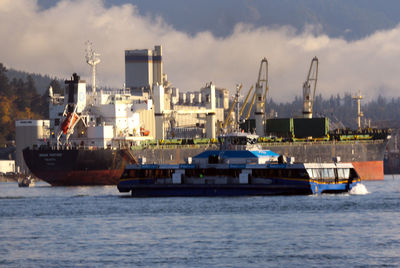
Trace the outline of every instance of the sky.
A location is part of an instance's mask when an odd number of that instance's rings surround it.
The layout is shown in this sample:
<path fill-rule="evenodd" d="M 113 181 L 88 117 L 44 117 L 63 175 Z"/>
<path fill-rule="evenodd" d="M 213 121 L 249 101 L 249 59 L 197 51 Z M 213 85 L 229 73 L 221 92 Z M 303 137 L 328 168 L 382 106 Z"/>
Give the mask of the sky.
<path fill-rule="evenodd" d="M 228 88 L 233 94 L 237 83 L 242 83 L 245 91 L 256 82 L 261 59 L 266 57 L 269 63 L 269 97 L 281 102 L 291 101 L 302 94 L 302 85 L 305 80 L 312 58 L 317 55 L 319 61 L 319 74 L 317 88 L 317 93 L 327 97 L 348 92 L 356 94 L 359 90 L 368 101 L 380 95 L 387 97 L 400 97 L 400 66 L 398 62 L 400 58 L 400 24 L 390 29 L 376 31 L 360 39 L 354 40 L 328 36 L 321 25 L 308 25 L 299 31 L 289 26 L 256 26 L 239 22 L 234 27 L 232 33 L 226 36 L 216 36 L 210 31 L 206 30 L 191 34 L 178 30 L 172 25 L 166 23 L 162 16 L 142 15 L 133 4 L 125 4 L 116 6 L 106 5 L 100 0 L 63 0 L 46 9 L 40 8 L 36 0 L 0 0 L 0 61 L 8 68 L 49 75 L 67 80 L 75 71 L 84 79 L 90 81 L 90 68 L 85 61 L 85 41 L 90 40 L 95 51 L 101 55 L 101 61 L 97 69 L 97 85 L 107 87 L 122 87 L 124 82 L 124 50 L 129 49 L 152 49 L 156 45 L 162 45 L 163 53 L 164 71 L 173 85 L 183 91 L 195 91 L 211 81 L 218 87 Z"/>

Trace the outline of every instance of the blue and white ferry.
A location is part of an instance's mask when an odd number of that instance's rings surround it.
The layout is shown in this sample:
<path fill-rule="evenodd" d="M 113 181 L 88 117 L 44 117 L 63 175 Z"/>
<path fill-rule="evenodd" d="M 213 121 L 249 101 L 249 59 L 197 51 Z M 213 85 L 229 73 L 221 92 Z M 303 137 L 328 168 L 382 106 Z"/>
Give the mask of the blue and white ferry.
<path fill-rule="evenodd" d="M 173 165 L 169 164 L 147 164 L 144 159 L 138 164 L 127 165 L 117 186 L 120 192 L 131 192 L 132 196 L 138 197 L 155 196 L 228 196 L 251 195 L 296 195 L 301 194 L 305 195 L 327 193 L 346 192 L 359 183 L 360 179 L 352 164 L 335 161 L 331 163 L 296 163 L 293 159 L 280 155 L 268 150 L 261 150 L 257 143 L 258 136 L 246 133 L 230 133 L 219 137 L 220 150 L 208 150 L 188 159 L 185 163 Z"/>

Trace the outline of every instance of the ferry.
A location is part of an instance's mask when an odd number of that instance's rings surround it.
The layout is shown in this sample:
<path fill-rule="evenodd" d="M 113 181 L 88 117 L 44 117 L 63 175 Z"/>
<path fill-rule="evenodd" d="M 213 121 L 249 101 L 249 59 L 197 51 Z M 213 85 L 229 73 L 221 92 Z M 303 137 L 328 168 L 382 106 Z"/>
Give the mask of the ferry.
<path fill-rule="evenodd" d="M 351 163 L 341 163 L 339 157 L 330 163 L 296 163 L 293 158 L 283 156 L 269 150 L 262 150 L 257 143 L 258 136 L 253 134 L 239 132 L 222 135 L 218 137 L 220 150 L 207 150 L 191 158 L 187 158 L 186 162 L 181 164 L 160 164 L 146 163 L 146 159 L 140 159 L 139 164 L 131 164 L 126 166 L 117 186 L 120 192 L 131 192 L 132 197 L 184 196 L 230 196 L 253 195 L 307 195 L 327 193 L 337 193 L 349 191 L 361 181 L 356 171 Z"/>

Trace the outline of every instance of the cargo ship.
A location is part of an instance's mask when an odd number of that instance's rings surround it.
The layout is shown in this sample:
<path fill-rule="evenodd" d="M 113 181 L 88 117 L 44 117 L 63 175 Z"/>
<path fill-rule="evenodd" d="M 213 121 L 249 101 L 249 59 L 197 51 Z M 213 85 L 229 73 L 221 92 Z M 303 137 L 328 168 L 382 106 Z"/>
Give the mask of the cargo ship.
<path fill-rule="evenodd" d="M 27 148 L 23 151 L 24 158 L 28 166 L 34 175 L 44 181 L 54 186 L 110 185 L 114 185 L 120 176 L 126 163 L 135 163 L 126 150 L 122 150 L 102 149 L 92 150 L 81 148 L 60 149 L 42 148 L 38 150 L 34 150 Z"/>
<path fill-rule="evenodd" d="M 173 89 L 162 73 L 161 54 L 161 47 L 157 45 L 154 51 L 125 51 L 126 69 L 126 77 L 131 72 L 142 74 L 137 68 L 143 68 L 157 72 L 149 77 L 153 80 L 150 85 L 125 88 L 113 91 L 96 89 L 94 75 L 92 79 L 92 90 L 87 90 L 85 81 L 75 74 L 65 82 L 64 94 L 56 94 L 49 88 L 49 106 L 50 124 L 48 137 L 38 141 L 22 151 L 26 165 L 36 177 L 55 186 L 102 185 L 116 185 L 126 165 L 138 163 L 138 159 L 146 159 L 147 163 L 158 164 L 177 164 L 206 150 L 213 150 L 217 149 L 216 136 L 218 132 L 228 132 L 227 127 L 234 106 L 238 104 L 238 93 L 227 114 L 225 108 L 220 106 L 229 99 L 228 93 L 218 90 L 211 82 L 201 89 L 200 94 L 194 93 L 183 99 L 177 89 Z M 350 133 L 337 131 L 329 132 L 327 119 L 312 118 L 312 104 L 310 94 L 310 83 L 317 80 L 309 77 L 304 86 L 304 118 L 296 119 L 284 119 L 284 129 L 272 119 L 265 120 L 264 107 L 267 85 L 267 79 L 260 77 L 262 66 L 268 62 L 263 58 L 257 85 L 253 95 L 255 130 L 260 137 L 259 141 L 263 150 L 270 150 L 282 155 L 288 155 L 300 162 L 331 162 L 333 158 L 341 158 L 341 162 L 351 163 L 362 180 L 383 180 L 383 158 L 389 132 L 382 130 L 373 130 Z M 96 65 L 99 61 L 97 54 L 90 50 L 87 56 L 87 63 L 92 66 L 94 74 Z M 186 122 L 190 116 L 196 120 L 193 127 L 188 127 Z M 241 118 L 238 107 L 236 119 Z M 191 105 L 179 105 L 182 101 Z M 307 133 L 311 128 L 313 133 Z M 142 80 L 141 76 L 135 80 Z M 130 80 L 126 78 L 128 84 Z"/>

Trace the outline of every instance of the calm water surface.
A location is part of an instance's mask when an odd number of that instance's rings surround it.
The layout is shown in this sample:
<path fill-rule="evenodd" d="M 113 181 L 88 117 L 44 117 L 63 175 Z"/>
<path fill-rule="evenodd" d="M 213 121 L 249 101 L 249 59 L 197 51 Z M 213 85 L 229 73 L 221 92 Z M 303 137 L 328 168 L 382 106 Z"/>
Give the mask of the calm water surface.
<path fill-rule="evenodd" d="M 18 188 L 17 183 L 0 183 L 0 266 L 11 267 L 91 267 L 95 266 L 144 267 L 301 267 L 356 267 L 375 266 L 400 267 L 400 176 L 386 176 L 385 181 L 363 182 L 370 193 L 354 195 L 347 194 L 312 196 L 181 198 L 126 198 L 114 187 L 51 187 L 42 182 L 31 188 Z"/>

